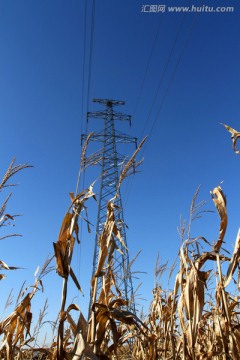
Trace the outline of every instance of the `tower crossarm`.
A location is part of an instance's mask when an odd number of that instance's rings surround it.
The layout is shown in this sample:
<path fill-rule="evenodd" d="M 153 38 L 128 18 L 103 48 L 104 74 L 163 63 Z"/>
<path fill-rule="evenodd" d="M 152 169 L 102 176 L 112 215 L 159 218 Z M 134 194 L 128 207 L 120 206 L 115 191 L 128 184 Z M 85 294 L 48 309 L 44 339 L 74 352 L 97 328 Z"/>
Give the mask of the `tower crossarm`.
<path fill-rule="evenodd" d="M 133 144 L 137 145 L 137 138 L 126 134 L 115 134 L 115 141 L 119 143 L 133 143 Z M 107 135 L 106 134 L 96 133 L 91 136 L 90 141 L 103 142 L 105 141 Z M 87 134 L 82 134 L 81 139 L 82 142 L 86 140 L 87 138 Z M 108 135 L 108 137 L 111 137 L 111 135 Z"/>
<path fill-rule="evenodd" d="M 98 111 L 94 112 L 88 112 L 87 115 L 87 121 L 91 118 L 103 120 L 107 115 L 108 117 L 108 112 L 106 111 Z M 128 121 L 130 124 L 131 126 L 131 115 L 129 115 L 121 113 L 114 112 L 114 120 L 124 121 Z"/>
<path fill-rule="evenodd" d="M 110 107 L 120 105 L 125 105 L 125 101 L 118 100 L 108 99 L 103 99 L 95 98 L 94 97 L 93 102 L 96 102 L 102 104 L 106 106 L 112 106 Z"/>

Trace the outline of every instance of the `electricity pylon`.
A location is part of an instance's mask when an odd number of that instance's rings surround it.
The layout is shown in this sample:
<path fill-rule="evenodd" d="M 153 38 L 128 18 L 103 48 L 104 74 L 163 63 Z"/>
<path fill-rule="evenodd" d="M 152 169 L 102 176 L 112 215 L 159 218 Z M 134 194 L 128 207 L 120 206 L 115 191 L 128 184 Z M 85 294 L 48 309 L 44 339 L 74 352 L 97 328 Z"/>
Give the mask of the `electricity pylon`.
<path fill-rule="evenodd" d="M 100 152 L 101 164 L 101 175 L 98 205 L 98 209 L 95 244 L 93 260 L 93 268 L 92 272 L 94 276 L 96 271 L 99 252 L 98 238 L 102 232 L 106 218 L 108 201 L 114 197 L 117 191 L 119 182 L 119 170 L 125 159 L 118 151 L 118 144 L 123 144 L 130 143 L 137 144 L 137 138 L 121 133 L 115 129 L 115 120 L 126 121 L 131 125 L 131 116 L 115 111 L 115 106 L 124 105 L 125 101 L 121 101 L 106 99 L 93 99 L 93 101 L 104 106 L 103 111 L 87 112 L 87 122 L 91 118 L 104 121 L 104 127 L 102 131 L 95 133 L 91 136 L 90 140 L 96 142 L 100 142 L 102 145 Z M 127 299 L 129 304 L 127 308 L 135 313 L 135 306 L 133 292 L 133 287 L 129 263 L 129 257 L 127 247 L 126 230 L 124 220 L 121 192 L 119 191 L 117 197 L 114 202 L 116 206 L 115 219 L 117 226 L 126 247 L 115 237 L 114 239 L 119 250 L 114 251 L 113 267 L 117 288 L 121 291 L 123 298 Z M 98 277 L 97 296 L 100 293 L 102 285 L 102 278 Z M 84 134 L 81 139 L 85 140 L 88 134 Z"/>

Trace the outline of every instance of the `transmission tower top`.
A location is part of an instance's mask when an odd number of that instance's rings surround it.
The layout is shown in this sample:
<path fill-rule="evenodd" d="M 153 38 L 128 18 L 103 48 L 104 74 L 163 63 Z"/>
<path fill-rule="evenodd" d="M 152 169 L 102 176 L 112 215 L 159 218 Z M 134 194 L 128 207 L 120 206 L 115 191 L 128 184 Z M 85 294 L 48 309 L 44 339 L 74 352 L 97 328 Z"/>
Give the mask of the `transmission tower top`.
<path fill-rule="evenodd" d="M 116 100 L 110 99 L 99 99 L 95 98 L 94 97 L 93 102 L 97 102 L 98 103 L 103 104 L 109 107 L 120 105 L 125 105 L 125 101 Z"/>
<path fill-rule="evenodd" d="M 126 115 L 120 112 L 113 111 L 113 107 L 120 105 L 124 105 L 125 103 L 126 102 L 122 101 L 107 99 L 93 99 L 93 102 L 99 103 L 105 106 L 105 109 L 101 111 L 92 112 L 88 112 L 87 115 L 87 123 L 90 117 L 91 118 L 106 120 L 106 118 L 109 118 L 113 120 L 128 121 L 131 127 L 131 115 Z"/>

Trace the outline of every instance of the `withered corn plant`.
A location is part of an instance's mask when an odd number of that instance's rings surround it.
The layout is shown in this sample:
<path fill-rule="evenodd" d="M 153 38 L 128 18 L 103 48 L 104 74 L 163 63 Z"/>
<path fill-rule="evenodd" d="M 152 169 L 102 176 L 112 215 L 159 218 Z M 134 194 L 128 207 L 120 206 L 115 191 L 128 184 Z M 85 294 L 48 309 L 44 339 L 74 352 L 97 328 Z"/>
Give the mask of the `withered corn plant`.
<path fill-rule="evenodd" d="M 3 191 L 10 187 L 16 186 L 16 184 L 14 183 L 10 183 L 10 181 L 15 174 L 24 169 L 31 167 L 30 165 L 26 164 L 19 165 L 15 165 L 15 163 L 16 159 L 14 157 L 4 175 L 2 180 L 0 184 L 0 194 L 2 195 Z M 15 219 L 18 215 L 10 214 L 6 212 L 7 206 L 10 199 L 12 195 L 11 191 L 6 197 L 1 206 L 0 211 L 0 230 L 2 230 L 6 227 L 8 227 L 12 226 Z M 5 279 L 5 274 L 1 272 L 3 271 L 10 270 L 16 270 L 17 268 L 13 266 L 9 266 L 2 260 L 0 260 L 0 280 Z M 0 236 L 0 240 L 2 240 L 21 235 L 14 233 L 4 235 Z"/>
<path fill-rule="evenodd" d="M 89 188 L 83 191 L 75 197 L 71 194 L 72 205 L 71 206 L 72 212 L 67 212 L 64 218 L 60 231 L 58 241 L 52 245 L 54 245 L 55 256 L 57 265 L 57 274 L 63 278 L 62 298 L 61 303 L 60 318 L 58 331 L 57 348 L 57 359 L 60 360 L 66 358 L 69 351 L 68 346 L 68 341 L 66 341 L 66 333 L 64 333 L 64 322 L 70 319 L 69 311 L 73 308 L 77 310 L 77 306 L 72 304 L 67 310 L 65 310 L 67 297 L 67 290 L 69 275 L 72 279 L 80 292 L 81 290 L 80 285 L 71 267 L 71 261 L 73 253 L 75 240 L 74 233 L 78 242 L 78 219 L 86 201 L 90 198 L 95 196 L 91 185 Z M 73 325 L 74 329 L 76 326 L 74 323 Z M 73 319 L 69 324 L 73 323 Z"/>
<path fill-rule="evenodd" d="M 20 297 L 22 298 L 17 305 L 13 312 L 0 322 L 0 335 L 4 335 L 0 349 L 0 355 L 4 357 L 4 359 L 8 360 L 19 359 L 26 359 L 26 346 L 30 346 L 30 343 L 35 339 L 31 336 L 30 329 L 32 319 L 31 306 L 31 302 L 33 298 L 36 293 L 42 286 L 42 281 L 43 277 L 47 275 L 52 269 L 49 265 L 52 259 L 53 258 L 48 258 L 45 262 L 39 274 L 29 292 L 25 296 L 25 291 Z"/>
<path fill-rule="evenodd" d="M 172 347 L 172 335 L 171 331 L 172 325 L 172 312 L 175 311 L 173 299 L 173 292 L 164 290 L 158 280 L 153 291 L 153 299 L 150 306 L 149 313 L 145 318 L 144 323 L 148 330 L 144 334 L 140 332 L 136 333 L 135 336 L 132 354 L 132 359 L 163 359 L 168 358 Z M 162 276 L 165 273 L 167 264 L 160 265 L 157 263 L 155 270 L 156 280 L 159 276 L 159 272 Z"/>
<path fill-rule="evenodd" d="M 6 359 L 10 359 L 12 355 L 12 339 L 14 335 L 10 328 L 10 332 L 6 332 L 6 328 L 8 327 L 9 317 L 8 317 L 0 323 L 0 335 L 4 335 L 2 344 L 0 350 L 0 357 L 4 353 Z M 31 166 L 27 164 L 19 165 L 15 165 L 16 160 L 14 157 L 4 175 L 0 184 L 0 194 L 2 195 L 4 190 L 8 188 L 17 185 L 14 183 L 10 183 L 10 181 L 15 174 L 24 169 Z M 8 203 L 12 195 L 11 191 L 6 197 L 1 206 L 0 211 L 0 228 L 2 231 L 4 227 L 8 226 L 12 226 L 15 219 L 16 215 L 7 213 L 6 211 Z M 5 274 L 1 272 L 8 270 L 15 270 L 18 268 L 14 266 L 9 266 L 2 260 L 0 260 L 0 269 L 1 271 L 0 276 L 0 280 L 5 279 Z M 6 235 L 2 235 L 0 238 L 2 240 L 15 236 L 21 236 L 15 233 L 11 233 Z M 12 301 L 12 297 L 11 292 L 8 297 L 5 307 L 6 309 Z"/>
<path fill-rule="evenodd" d="M 63 220 L 58 239 L 56 243 L 53 243 L 56 261 L 56 268 L 58 275 L 63 278 L 62 291 L 61 305 L 57 338 L 57 344 L 56 355 L 58 360 L 64 359 L 70 357 L 70 350 L 69 346 L 76 335 L 77 326 L 73 320 L 69 313 L 71 309 L 79 310 L 78 306 L 74 304 L 69 305 L 68 309 L 65 310 L 67 298 L 67 292 L 69 276 L 71 277 L 79 291 L 81 291 L 81 287 L 77 279 L 71 266 L 71 261 L 74 249 L 75 239 L 80 243 L 78 233 L 79 233 L 78 220 L 81 213 L 85 208 L 85 203 L 90 197 L 95 199 L 95 195 L 93 191 L 93 184 L 89 188 L 84 190 L 78 194 L 70 193 L 70 196 L 72 203 Z M 86 150 L 89 141 L 93 133 L 90 133 L 83 147 L 80 166 L 80 170 L 78 182 L 80 181 L 80 174 L 84 167 Z M 71 329 L 64 330 L 64 324 L 67 319 L 70 324 Z M 55 358 L 54 353 L 52 358 Z"/>
<path fill-rule="evenodd" d="M 34 339 L 30 333 L 30 328 L 32 320 L 31 305 L 31 301 L 35 294 L 42 286 L 42 278 L 52 270 L 49 266 L 51 259 L 47 259 L 42 268 L 31 289 L 26 295 L 27 289 L 23 290 L 23 285 L 19 293 L 14 311 L 0 322 L 0 333 L 2 342 L 0 348 L 0 357 L 7 360 L 18 359 L 23 359 L 32 358 L 32 352 L 26 351 L 25 349 Z M 15 186 L 15 183 L 10 183 L 10 181 L 15 174 L 24 169 L 31 167 L 29 164 L 15 165 L 15 157 L 10 164 L 4 176 L 0 185 L 0 194 L 7 188 Z M 12 193 L 9 193 L 3 203 L 0 210 L 0 228 L 13 225 L 16 215 L 10 214 L 6 212 L 7 205 Z M 13 270 L 19 269 L 16 266 L 8 266 L 2 259 L 0 262 L 0 271 Z M 5 311 L 13 302 L 12 289 L 5 304 Z M 15 233 L 12 233 L 1 236 L 0 241 L 15 236 L 21 236 Z M 0 276 L 1 281 L 5 276 L 2 272 Z"/>

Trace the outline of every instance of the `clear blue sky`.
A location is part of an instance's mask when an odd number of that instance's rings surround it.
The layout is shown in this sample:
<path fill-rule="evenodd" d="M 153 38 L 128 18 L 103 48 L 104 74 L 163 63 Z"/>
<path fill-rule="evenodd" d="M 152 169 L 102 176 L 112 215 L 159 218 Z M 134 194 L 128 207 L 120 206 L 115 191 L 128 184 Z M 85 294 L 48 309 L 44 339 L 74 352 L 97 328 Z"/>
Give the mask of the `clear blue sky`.
<path fill-rule="evenodd" d="M 146 275 L 140 277 L 143 283 L 140 293 L 147 299 L 146 308 L 151 298 L 155 262 L 158 251 L 163 260 L 171 263 L 176 256 L 180 243 L 177 230 L 181 213 L 186 219 L 192 197 L 198 185 L 202 185 L 200 199 L 208 200 L 207 209 L 215 210 L 208 193 L 224 179 L 223 190 L 227 194 L 229 211 L 229 229 L 226 236 L 227 246 L 231 251 L 239 225 L 240 203 L 239 171 L 240 161 L 232 151 L 229 135 L 219 123 L 224 122 L 239 130 L 240 62 L 240 6 L 237 0 L 206 0 L 203 5 L 216 6 L 235 6 L 234 13 L 189 13 L 185 16 L 181 13 L 144 13 L 140 11 L 144 4 L 162 4 L 175 6 L 202 5 L 201 1 L 165 0 L 156 2 L 104 0 L 96 2 L 92 54 L 91 78 L 89 96 L 89 110 L 96 110 L 100 108 L 90 102 L 93 97 L 126 100 L 126 106 L 121 110 L 133 115 L 133 124 L 130 131 L 126 124 L 120 124 L 118 128 L 139 138 L 151 133 L 147 144 L 143 151 L 144 161 L 141 167 L 141 172 L 135 176 L 130 191 L 123 189 L 126 221 L 129 227 L 128 242 L 131 258 L 142 248 L 142 252 L 135 266 L 135 270 L 146 271 Z M 68 192 L 75 191 L 80 155 L 80 136 L 85 127 L 85 115 L 87 108 L 87 87 L 89 56 L 91 6 L 93 2 L 88 1 L 86 45 L 85 80 L 83 85 L 84 29 L 85 0 L 0 0 L 0 112 L 1 124 L 0 143 L 1 174 L 5 170 L 12 157 L 16 156 L 19 163 L 28 162 L 34 166 L 15 177 L 20 184 L 15 190 L 8 209 L 9 214 L 19 213 L 24 215 L 17 219 L 14 231 L 22 234 L 23 238 L 14 238 L 1 242 L 1 259 L 9 264 L 27 268 L 8 275 L 7 280 L 1 282 L 1 300 L 13 286 L 17 291 L 24 279 L 31 285 L 36 267 L 43 263 L 48 253 L 53 253 L 52 242 L 56 241 L 63 216 L 69 205 Z M 85 297 L 76 299 L 85 313 L 88 306 L 88 295 L 93 251 L 94 233 L 89 237 L 84 228 L 81 248 L 77 247 L 73 267 L 79 276 Z M 60 306 L 61 280 L 53 273 L 45 282 L 45 294 L 36 296 L 36 310 L 47 295 L 51 304 L 49 313 L 56 313 Z M 218 234 L 218 214 L 208 214 L 196 224 L 194 230 L 196 234 L 206 236 L 209 241 L 216 241 Z M 95 204 L 90 203 L 90 221 L 95 222 Z M 86 177 L 86 185 L 94 180 L 89 173 Z M 98 127 L 91 121 L 89 128 L 93 130 Z M 71 290 L 70 297 L 77 296 L 77 291 Z"/>

